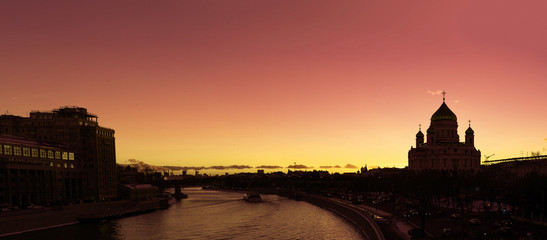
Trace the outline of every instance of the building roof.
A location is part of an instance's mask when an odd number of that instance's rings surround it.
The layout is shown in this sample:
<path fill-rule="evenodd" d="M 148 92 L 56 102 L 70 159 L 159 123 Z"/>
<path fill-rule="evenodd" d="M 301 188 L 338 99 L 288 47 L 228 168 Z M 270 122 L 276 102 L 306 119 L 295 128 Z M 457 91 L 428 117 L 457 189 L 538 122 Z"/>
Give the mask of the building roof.
<path fill-rule="evenodd" d="M 66 146 L 49 144 L 48 143 L 42 142 L 32 139 L 21 137 L 8 135 L 0 134 L 0 143 L 5 144 L 17 144 L 26 146 L 43 147 L 49 147 L 62 148 Z"/>
<path fill-rule="evenodd" d="M 456 116 L 448 107 L 444 101 L 443 101 L 442 105 L 439 108 L 432 116 L 431 119 L 431 121 L 437 121 L 446 120 L 457 121 L 457 117 Z"/>
<path fill-rule="evenodd" d="M 474 134 L 474 130 L 470 127 L 468 127 L 468 129 L 464 132 L 467 134 L 472 134 L 470 135 Z"/>

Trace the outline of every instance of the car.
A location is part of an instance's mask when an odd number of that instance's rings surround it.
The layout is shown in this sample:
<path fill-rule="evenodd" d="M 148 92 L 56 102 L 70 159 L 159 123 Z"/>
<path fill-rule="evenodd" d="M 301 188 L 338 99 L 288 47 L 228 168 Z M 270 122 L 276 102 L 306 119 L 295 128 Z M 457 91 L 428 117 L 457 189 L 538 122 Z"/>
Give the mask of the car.
<path fill-rule="evenodd" d="M 410 213 L 406 212 L 403 212 L 402 214 L 403 218 L 409 218 L 411 216 Z"/>
<path fill-rule="evenodd" d="M 389 223 L 392 222 L 388 219 L 384 217 L 374 214 L 373 213 L 372 217 L 374 221 L 379 222 L 385 223 Z"/>
<path fill-rule="evenodd" d="M 456 213 L 454 213 L 450 215 L 452 219 L 460 219 L 461 217 L 461 215 Z"/>
<path fill-rule="evenodd" d="M 413 209 L 409 211 L 410 215 L 414 215 L 413 216 L 420 214 L 419 213 L 417 210 Z"/>
<path fill-rule="evenodd" d="M 481 225 L 481 221 L 478 219 L 470 219 L 469 222 L 471 225 L 477 226 Z"/>

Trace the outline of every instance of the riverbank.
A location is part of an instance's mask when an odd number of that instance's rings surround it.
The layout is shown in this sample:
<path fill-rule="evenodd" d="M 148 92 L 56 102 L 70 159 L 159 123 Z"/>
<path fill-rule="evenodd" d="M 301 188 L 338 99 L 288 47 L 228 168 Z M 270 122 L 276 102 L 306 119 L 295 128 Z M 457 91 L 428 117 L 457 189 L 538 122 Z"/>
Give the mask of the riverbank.
<path fill-rule="evenodd" d="M 143 212 L 141 213 L 149 212 L 165 208 L 165 203 L 162 204 L 163 199 L 154 199 L 140 202 L 126 201 L 118 201 L 91 203 L 75 204 L 49 208 L 45 208 L 21 210 L 16 210 L 4 212 L 0 212 L 0 237 L 23 233 L 25 232 L 45 229 L 79 223 L 78 219 L 99 220 L 118 217 L 129 216 L 135 213 Z"/>
<path fill-rule="evenodd" d="M 353 224 L 361 233 L 366 239 L 375 239 L 384 240 L 385 238 L 379 226 L 368 216 L 362 212 L 355 208 L 347 204 L 335 201 L 329 198 L 323 197 L 317 195 L 307 194 L 301 194 L 301 199 L 312 204 L 328 210 L 337 214 Z"/>

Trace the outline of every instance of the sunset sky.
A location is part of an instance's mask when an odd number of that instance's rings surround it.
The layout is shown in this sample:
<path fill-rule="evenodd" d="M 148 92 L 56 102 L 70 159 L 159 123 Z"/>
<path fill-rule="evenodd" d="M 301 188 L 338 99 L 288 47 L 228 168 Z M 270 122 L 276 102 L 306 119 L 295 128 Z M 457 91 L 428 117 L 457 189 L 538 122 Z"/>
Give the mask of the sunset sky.
<path fill-rule="evenodd" d="M 156 165 L 195 166 L 265 165 L 286 167 L 294 163 L 328 171 L 357 171 L 347 164 L 356 166 L 405 167 L 408 163 L 408 150 L 414 145 L 419 123 L 427 130 L 430 117 L 442 103 L 441 90 L 446 90 L 447 104 L 458 116 L 460 140 L 464 142 L 464 132 L 470 118 L 475 134 L 476 147 L 485 155 L 495 154 L 494 159 L 525 156 L 532 151 L 547 151 L 547 1 L 453 0 L 436 1 L 294 0 L 257 0 L 91 1 L 7 1 L 0 1 L 0 112 L 24 116 L 33 110 L 47 111 L 64 106 L 80 106 L 99 116 L 100 125 L 115 129 L 117 163 L 126 163 L 130 158 Z M 342 168 L 320 168 L 337 165 Z"/>

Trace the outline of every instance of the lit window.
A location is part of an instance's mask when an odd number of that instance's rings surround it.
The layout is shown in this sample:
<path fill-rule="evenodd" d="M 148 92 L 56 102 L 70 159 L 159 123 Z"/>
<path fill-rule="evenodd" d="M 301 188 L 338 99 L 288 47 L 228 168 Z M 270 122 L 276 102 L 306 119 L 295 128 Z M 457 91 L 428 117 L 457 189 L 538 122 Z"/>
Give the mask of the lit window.
<path fill-rule="evenodd" d="M 54 166 L 53 162 L 50 162 L 49 166 L 52 167 Z"/>
<path fill-rule="evenodd" d="M 4 154 L 7 155 L 12 155 L 12 150 L 11 146 L 7 145 L 4 145 Z"/>
<path fill-rule="evenodd" d="M 57 151 L 55 151 L 55 159 L 61 159 L 61 152 Z"/>
<path fill-rule="evenodd" d="M 70 164 L 70 168 L 74 168 L 74 165 L 72 164 Z"/>
<path fill-rule="evenodd" d="M 0 153 L 1 155 L 3 151 L 2 150 L 3 148 L 1 144 L 0 147 Z"/>
<path fill-rule="evenodd" d="M 69 151 L 68 156 L 69 160 L 74 160 L 74 153 L 70 152 Z"/>
<path fill-rule="evenodd" d="M 68 167 L 67 163 L 64 163 L 64 168 L 68 168 Z"/>
<path fill-rule="evenodd" d="M 62 152 L 62 159 L 64 160 L 68 160 L 68 153 L 66 152 Z"/>
<path fill-rule="evenodd" d="M 54 158 L 54 154 L 53 151 L 49 150 L 48 151 L 48 157 L 49 159 L 53 159 Z"/>
<path fill-rule="evenodd" d="M 31 151 L 32 157 L 38 157 L 38 149 L 33 148 Z"/>
<path fill-rule="evenodd" d="M 13 150 L 15 156 L 21 156 L 21 147 L 14 146 L 13 148 L 14 152 Z"/>
<path fill-rule="evenodd" d="M 59 168 L 61 168 L 61 164 L 59 163 L 58 162 L 56 166 Z"/>
<path fill-rule="evenodd" d="M 40 158 L 47 158 L 47 151 L 43 149 L 40 149 Z"/>
<path fill-rule="evenodd" d="M 23 156 L 30 157 L 31 153 L 30 152 L 30 148 L 28 148 L 24 147 L 23 150 Z"/>

